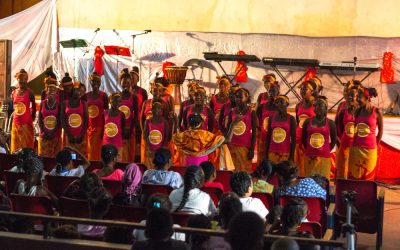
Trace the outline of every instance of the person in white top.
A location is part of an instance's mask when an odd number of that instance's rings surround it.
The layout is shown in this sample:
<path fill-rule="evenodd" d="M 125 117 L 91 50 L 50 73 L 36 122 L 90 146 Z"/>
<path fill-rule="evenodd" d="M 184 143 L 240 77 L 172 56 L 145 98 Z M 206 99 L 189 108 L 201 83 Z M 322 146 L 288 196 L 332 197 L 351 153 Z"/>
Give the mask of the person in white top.
<path fill-rule="evenodd" d="M 237 172 L 232 174 L 230 182 L 231 190 L 236 193 L 239 197 L 243 207 L 243 211 L 249 211 L 253 212 L 257 214 L 265 221 L 267 216 L 269 212 L 265 206 L 260 199 L 251 197 L 252 193 L 253 193 L 252 182 L 251 176 L 245 172 Z"/>
<path fill-rule="evenodd" d="M 75 149 L 71 147 L 66 147 L 58 153 L 56 157 L 56 167 L 49 173 L 50 175 L 67 176 L 71 176 L 80 177 L 84 174 L 86 169 L 90 164 L 90 163 L 85 156 Z M 83 165 L 79 165 L 76 169 L 74 166 L 73 160 L 76 160 L 74 159 L 79 159 L 83 161 Z M 73 157 L 73 155 L 75 156 L 77 157 Z"/>
<path fill-rule="evenodd" d="M 184 186 L 171 192 L 169 198 L 172 203 L 172 212 L 178 212 L 180 211 L 198 214 L 203 214 L 207 216 L 213 217 L 217 211 L 215 206 L 209 195 L 199 189 L 202 185 L 204 181 L 204 175 L 203 171 L 201 167 L 192 165 L 187 168 L 184 175 Z"/>

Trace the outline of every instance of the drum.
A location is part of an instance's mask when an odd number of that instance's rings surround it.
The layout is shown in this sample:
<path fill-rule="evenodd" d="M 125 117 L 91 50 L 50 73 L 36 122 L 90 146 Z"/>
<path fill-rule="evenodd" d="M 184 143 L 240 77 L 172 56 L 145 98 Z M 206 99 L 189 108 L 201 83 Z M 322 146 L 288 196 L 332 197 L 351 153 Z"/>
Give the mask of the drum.
<path fill-rule="evenodd" d="M 181 102 L 181 94 L 180 87 L 183 83 L 185 80 L 188 67 L 171 66 L 165 68 L 167 77 L 169 81 L 169 83 L 173 85 L 173 91 L 172 95 L 174 100 L 174 105 L 179 105 Z"/>

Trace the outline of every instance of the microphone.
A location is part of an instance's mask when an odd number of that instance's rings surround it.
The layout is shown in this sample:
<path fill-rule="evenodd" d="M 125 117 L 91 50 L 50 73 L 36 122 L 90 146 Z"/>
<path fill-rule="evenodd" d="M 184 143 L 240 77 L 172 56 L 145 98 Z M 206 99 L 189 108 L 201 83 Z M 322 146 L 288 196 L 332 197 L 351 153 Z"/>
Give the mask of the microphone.
<path fill-rule="evenodd" d="M 93 32 L 96 33 L 101 30 L 99 29 L 101 28 L 95 28 L 97 29 Z"/>
<path fill-rule="evenodd" d="M 151 33 L 153 31 L 151 30 L 143 30 L 147 33 Z"/>
<path fill-rule="evenodd" d="M 119 33 L 114 29 L 113 28 L 113 32 L 119 36 Z"/>
<path fill-rule="evenodd" d="M 194 37 L 196 34 L 189 32 L 187 32 L 186 35 L 190 37 Z"/>

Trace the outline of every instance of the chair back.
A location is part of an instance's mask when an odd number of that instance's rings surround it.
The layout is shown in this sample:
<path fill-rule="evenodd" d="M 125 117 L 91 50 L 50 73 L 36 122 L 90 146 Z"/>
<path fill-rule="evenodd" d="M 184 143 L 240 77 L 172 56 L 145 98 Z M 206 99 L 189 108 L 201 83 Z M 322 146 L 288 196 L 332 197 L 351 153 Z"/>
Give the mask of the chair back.
<path fill-rule="evenodd" d="M 278 188 L 280 186 L 279 183 L 279 177 L 275 172 L 275 174 L 271 176 L 271 177 L 268 181 L 268 183 L 274 186 L 274 188 Z"/>
<path fill-rule="evenodd" d="M 19 179 L 25 180 L 26 178 L 26 173 L 22 173 L 12 172 L 8 170 L 7 170 L 3 172 L 6 186 L 6 191 L 7 195 L 10 195 L 13 191 L 16 185 L 16 184 Z"/>
<path fill-rule="evenodd" d="M 168 196 L 172 192 L 173 188 L 171 186 L 165 185 L 146 184 L 142 184 L 141 187 L 141 191 L 142 195 L 144 195 L 148 197 L 155 193 L 159 193 L 164 194 Z"/>
<path fill-rule="evenodd" d="M 61 197 L 59 201 L 60 203 L 60 207 L 61 211 L 60 212 L 62 216 L 66 216 L 82 218 L 90 218 L 90 215 L 89 208 L 87 200 L 76 199 L 65 197 Z"/>
<path fill-rule="evenodd" d="M 86 172 L 91 172 L 96 169 L 101 169 L 103 167 L 103 163 L 100 161 L 90 161 L 90 165 L 86 170 Z"/>
<path fill-rule="evenodd" d="M 137 223 L 141 221 L 146 219 L 147 213 L 145 208 L 136 206 L 120 205 L 112 204 L 108 213 L 107 218 L 114 220 L 122 221 L 135 222 Z"/>
<path fill-rule="evenodd" d="M 61 197 L 64 193 L 67 187 L 74 181 L 79 179 L 78 177 L 64 176 L 60 176 L 46 175 L 45 178 L 47 186 L 47 187 L 52 193 L 58 197 Z"/>
<path fill-rule="evenodd" d="M 224 189 L 225 192 L 229 192 L 231 191 L 230 182 L 231 177 L 232 173 L 232 171 L 222 170 L 218 170 L 215 172 L 217 172 L 215 181 L 218 182 L 219 182 L 223 185 Z"/>
<path fill-rule="evenodd" d="M 260 199 L 268 210 L 271 210 L 274 206 L 274 199 L 272 194 L 271 193 L 267 193 L 253 192 L 251 196 L 251 197 Z"/>
<path fill-rule="evenodd" d="M 308 232 L 312 233 L 315 238 L 320 239 L 322 238 L 322 228 L 320 223 L 316 222 L 303 222 L 301 224 L 297 230 L 299 232 L 306 231 L 310 231 Z"/>
<path fill-rule="evenodd" d="M 2 170 L 9 170 L 13 167 L 17 165 L 18 161 L 18 159 L 16 155 L 14 154 L 6 154 L 0 153 L 0 157 L 1 167 Z"/>
<path fill-rule="evenodd" d="M 102 180 L 104 188 L 108 190 L 111 196 L 114 197 L 118 194 L 122 193 L 123 192 L 122 183 L 121 181 L 111 180 Z"/>
<path fill-rule="evenodd" d="M 194 215 L 196 214 L 185 212 L 174 212 L 170 215 L 172 215 L 174 225 L 175 224 L 177 224 L 183 227 L 186 227 L 188 222 L 189 217 Z"/>
<path fill-rule="evenodd" d="M 47 157 L 41 157 L 41 161 L 43 162 L 44 170 L 44 171 L 49 172 L 56 166 L 56 162 L 55 158 Z"/>
<path fill-rule="evenodd" d="M 46 215 L 52 215 L 53 213 L 53 206 L 52 202 L 48 197 L 40 196 L 29 196 L 25 195 L 11 194 L 10 197 L 12 203 L 13 211 L 17 212 L 30 213 Z"/>
<path fill-rule="evenodd" d="M 201 190 L 206 193 L 210 195 L 210 197 L 213 201 L 216 207 L 217 207 L 220 199 L 223 193 L 223 192 L 220 188 L 214 187 L 201 187 Z"/>

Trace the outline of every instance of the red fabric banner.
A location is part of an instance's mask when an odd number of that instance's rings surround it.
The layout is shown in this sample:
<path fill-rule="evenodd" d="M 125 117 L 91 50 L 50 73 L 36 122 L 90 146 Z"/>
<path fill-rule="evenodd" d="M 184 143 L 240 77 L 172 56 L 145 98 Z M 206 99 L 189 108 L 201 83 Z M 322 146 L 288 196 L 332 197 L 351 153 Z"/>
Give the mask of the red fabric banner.
<path fill-rule="evenodd" d="M 242 83 L 247 82 L 247 67 L 243 61 L 238 61 L 236 65 L 235 72 L 236 76 L 234 80 L 238 83 Z M 237 55 L 245 55 L 245 52 L 241 50 L 237 52 Z"/>
<path fill-rule="evenodd" d="M 394 83 L 394 71 L 392 62 L 393 60 L 394 54 L 391 52 L 385 52 L 383 56 L 383 60 L 380 78 L 380 82 L 383 83 L 391 84 Z"/>
<path fill-rule="evenodd" d="M 103 75 L 104 73 L 103 63 L 102 58 L 104 54 L 104 52 L 101 48 L 100 46 L 97 46 L 94 51 L 94 69 L 99 75 Z"/>

